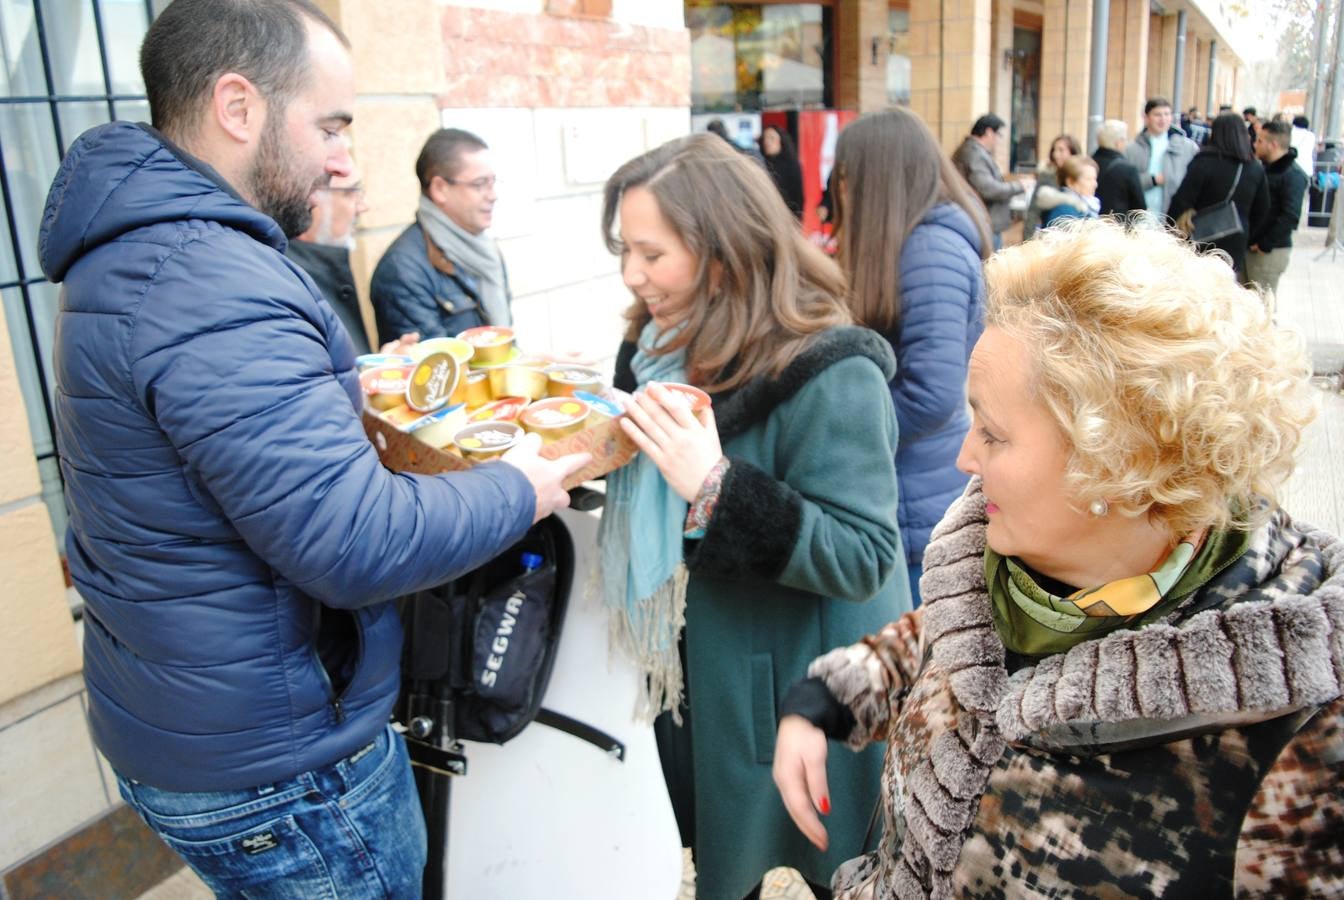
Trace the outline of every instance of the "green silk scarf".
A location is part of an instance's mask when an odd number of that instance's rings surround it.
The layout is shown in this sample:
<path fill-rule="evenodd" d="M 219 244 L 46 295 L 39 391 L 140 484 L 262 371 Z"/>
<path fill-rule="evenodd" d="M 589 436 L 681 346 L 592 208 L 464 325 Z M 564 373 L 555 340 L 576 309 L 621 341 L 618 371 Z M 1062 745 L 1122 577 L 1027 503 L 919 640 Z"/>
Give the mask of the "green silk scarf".
<path fill-rule="evenodd" d="M 1101 637 L 1117 629 L 1138 627 L 1163 616 L 1242 555 L 1249 545 L 1250 533 L 1235 531 L 1211 531 L 1182 540 L 1152 572 L 1060 596 L 1042 586 L 1043 578 L 1015 558 L 1002 556 L 985 547 L 985 571 L 996 630 L 1009 651 L 1035 658 L 1064 652 L 1077 644 Z"/>

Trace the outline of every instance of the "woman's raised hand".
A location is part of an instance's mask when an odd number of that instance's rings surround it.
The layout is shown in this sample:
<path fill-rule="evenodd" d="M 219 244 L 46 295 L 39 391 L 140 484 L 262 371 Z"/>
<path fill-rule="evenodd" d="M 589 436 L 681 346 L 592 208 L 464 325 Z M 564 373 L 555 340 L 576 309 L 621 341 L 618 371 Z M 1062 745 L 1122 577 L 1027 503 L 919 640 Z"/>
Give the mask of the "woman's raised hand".
<path fill-rule="evenodd" d="M 723 456 L 712 409 L 708 407 L 695 414 L 682 394 L 654 382 L 644 390 L 632 395 L 626 404 L 626 415 L 619 420 L 626 434 L 655 464 L 674 491 L 689 503 L 693 502 L 711 469 Z"/>
<path fill-rule="evenodd" d="M 830 815 L 829 791 L 826 773 L 827 739 L 823 731 L 803 717 L 791 714 L 780 720 L 777 734 L 772 774 L 787 811 L 804 836 L 824 853 L 828 846 L 828 835 L 816 811 Z"/>

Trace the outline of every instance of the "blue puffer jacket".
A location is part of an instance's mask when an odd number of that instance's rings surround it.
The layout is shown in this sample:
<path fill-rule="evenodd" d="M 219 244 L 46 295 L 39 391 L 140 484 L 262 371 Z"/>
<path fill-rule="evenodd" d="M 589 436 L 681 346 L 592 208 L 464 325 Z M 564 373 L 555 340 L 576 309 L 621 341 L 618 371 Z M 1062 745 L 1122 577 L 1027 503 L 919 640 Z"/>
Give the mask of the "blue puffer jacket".
<path fill-rule="evenodd" d="M 410 332 L 418 332 L 422 339 L 454 335 L 469 328 L 487 324 L 480 306 L 477 279 L 438 253 L 437 266 L 430 258 L 425 234 L 418 223 L 410 226 L 389 246 L 375 268 L 370 285 L 370 294 L 380 343 L 386 343 Z M 508 294 L 507 270 L 505 270 L 505 290 Z"/>
<path fill-rule="evenodd" d="M 898 358 L 897 376 L 889 383 L 900 430 L 896 463 L 900 493 L 899 519 L 909 565 L 921 563 L 930 532 L 968 482 L 968 476 L 956 470 L 955 461 L 970 424 L 965 395 L 968 357 L 982 330 L 985 293 L 979 235 L 968 215 L 955 204 L 945 203 L 932 208 L 904 242 L 899 265 L 902 307 L 898 333 L 886 335 Z"/>
<path fill-rule="evenodd" d="M 244 202 L 209 167 L 170 146 L 148 127 L 116 122 L 87 132 L 72 146 L 51 187 L 38 246 L 44 272 L 63 287 L 55 340 L 56 420 L 70 516 L 67 546 L 71 575 L 86 604 L 84 653 L 91 727 L 96 743 L 119 773 L 170 791 L 240 789 L 285 779 L 347 756 L 385 727 L 398 689 L 401 628 L 392 598 L 445 580 L 493 556 L 523 535 L 534 513 L 534 494 L 520 470 L 498 463 L 449 477 L 395 475 L 384 468 L 362 430 L 352 344 L 312 281 L 282 253 L 286 241 L 273 221 Z"/>

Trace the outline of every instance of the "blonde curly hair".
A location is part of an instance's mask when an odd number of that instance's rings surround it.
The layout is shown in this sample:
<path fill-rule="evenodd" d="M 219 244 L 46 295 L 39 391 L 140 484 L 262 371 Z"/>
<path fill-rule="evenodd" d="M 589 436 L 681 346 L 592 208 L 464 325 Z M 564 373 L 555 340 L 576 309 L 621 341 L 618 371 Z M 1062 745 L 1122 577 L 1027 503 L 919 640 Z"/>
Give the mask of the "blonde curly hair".
<path fill-rule="evenodd" d="M 1316 399 L 1309 383 L 1311 370 L 1301 339 L 1273 325 L 1259 295 L 1238 285 L 1224 256 L 1197 253 L 1169 231 L 1129 228 L 1110 221 L 1076 219 L 1047 230 L 1029 242 L 999 252 L 985 266 L 989 294 L 985 320 L 1024 343 L 1032 360 L 1034 386 L 1073 447 L 1066 478 L 1084 507 L 1101 498 L 1116 513 L 1133 516 L 1149 514 L 1182 536 L 1206 527 L 1251 528 L 1262 522 L 1276 504 L 1276 494 L 1293 470 L 1304 427 L 1316 416 Z"/>

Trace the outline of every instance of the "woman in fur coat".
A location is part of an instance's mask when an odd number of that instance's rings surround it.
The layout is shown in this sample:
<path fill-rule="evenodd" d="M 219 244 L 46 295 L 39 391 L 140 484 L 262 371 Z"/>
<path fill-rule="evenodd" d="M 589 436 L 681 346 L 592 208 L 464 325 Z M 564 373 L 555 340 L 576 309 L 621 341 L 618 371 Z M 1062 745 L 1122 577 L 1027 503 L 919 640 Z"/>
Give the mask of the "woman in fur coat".
<path fill-rule="evenodd" d="M 654 717 L 660 754 L 683 840 L 695 853 L 698 898 L 735 900 L 754 893 L 767 869 L 789 863 L 814 883 L 823 882 L 842 859 L 861 851 L 866 821 L 839 830 L 834 851 L 816 850 L 794 829 L 772 789 L 771 769 L 777 698 L 825 648 L 857 639 L 910 607 L 896 514 L 895 418 L 886 387 L 895 363 L 882 337 L 851 325 L 836 265 L 805 240 L 765 170 L 713 136 L 696 135 L 668 143 L 621 166 L 605 187 L 603 229 L 634 298 L 616 370 L 616 386 L 634 392 L 622 425 L 643 452 L 628 466 L 609 476 L 600 537 L 605 594 L 616 635 L 646 675 L 643 714 Z M 873 810 L 881 764 L 880 748 L 844 760 L 833 773 L 836 800 Z M 695 410 L 668 383 L 687 383 L 708 393 L 713 405 Z"/>
<path fill-rule="evenodd" d="M 775 780 L 797 825 L 818 847 L 827 845 L 827 736 L 858 748 L 875 739 L 889 741 L 881 788 L 886 827 L 878 851 L 845 863 L 832 880 L 838 897 L 1338 896 L 1344 888 L 1344 727 L 1344 543 L 1292 517 L 1274 503 L 1314 409 L 1308 364 L 1298 339 L 1273 327 L 1257 295 L 1240 287 L 1220 257 L 1198 255 L 1169 234 L 1093 220 L 1062 225 L 989 261 L 987 327 L 971 358 L 968 394 L 975 419 L 958 461 L 974 479 L 934 532 L 925 558 L 924 605 L 871 637 L 818 659 L 784 702 L 775 760 Z M 834 821 L 866 817 L 867 810 L 834 805 Z"/>

